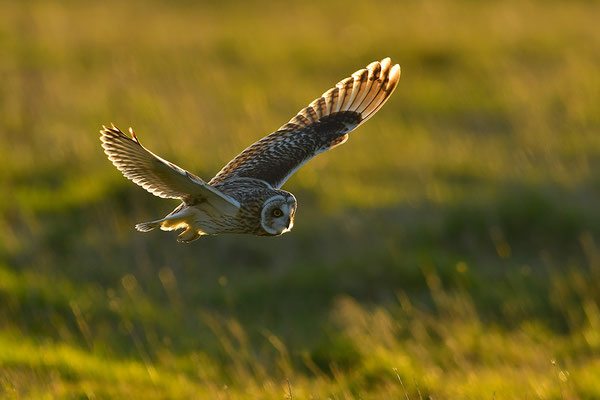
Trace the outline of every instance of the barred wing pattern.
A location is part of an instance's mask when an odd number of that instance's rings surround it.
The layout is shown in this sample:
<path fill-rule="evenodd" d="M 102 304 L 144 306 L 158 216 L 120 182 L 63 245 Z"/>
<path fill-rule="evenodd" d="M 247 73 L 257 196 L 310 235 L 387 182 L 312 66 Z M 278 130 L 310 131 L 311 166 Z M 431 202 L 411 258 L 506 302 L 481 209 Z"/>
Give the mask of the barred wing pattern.
<path fill-rule="evenodd" d="M 237 212 L 240 206 L 239 202 L 214 188 L 195 175 L 156 155 L 141 145 L 141 144 L 130 127 L 131 139 L 113 125 L 109 128 L 103 127 L 101 139 L 103 148 L 109 159 L 124 176 L 158 197 L 180 199 L 186 203 L 191 203 L 207 201 L 216 208 L 226 213 L 233 214 Z"/>
<path fill-rule="evenodd" d="M 208 184 L 215 185 L 234 177 L 248 177 L 264 180 L 275 188 L 280 188 L 295 171 L 316 155 L 344 143 L 348 137 L 348 133 L 363 123 L 382 107 L 397 86 L 400 75 L 400 65 L 392 66 L 390 58 L 386 58 L 379 62 L 374 62 L 341 81 L 333 88 L 327 91 L 278 130 L 253 144 L 228 163 Z"/>

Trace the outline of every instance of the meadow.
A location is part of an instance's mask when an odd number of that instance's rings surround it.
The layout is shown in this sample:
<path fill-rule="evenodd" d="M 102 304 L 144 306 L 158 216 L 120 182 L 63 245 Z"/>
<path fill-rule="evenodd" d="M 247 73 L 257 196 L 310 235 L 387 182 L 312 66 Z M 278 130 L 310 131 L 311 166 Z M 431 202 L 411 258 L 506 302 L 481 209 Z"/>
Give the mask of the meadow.
<path fill-rule="evenodd" d="M 0 188 L 0 399 L 594 399 L 600 398 L 600 31 L 598 1 L 451 1 L 447 0 L 355 2 L 114 1 L 95 2 L 34 0 L 0 2 Z M 101 125 L 132 126 L 144 146 L 207 180 L 243 148 L 282 125 L 317 96 L 356 69 L 387 56 L 403 67 L 399 87 L 385 106 L 341 147 L 311 160 L 283 187 L 295 194 L 299 204 L 294 229 L 281 237 L 211 236 L 186 245 L 177 243 L 173 232 L 138 233 L 132 226 L 167 214 L 178 202 L 155 198 L 122 177 L 104 156 L 98 138 Z"/>

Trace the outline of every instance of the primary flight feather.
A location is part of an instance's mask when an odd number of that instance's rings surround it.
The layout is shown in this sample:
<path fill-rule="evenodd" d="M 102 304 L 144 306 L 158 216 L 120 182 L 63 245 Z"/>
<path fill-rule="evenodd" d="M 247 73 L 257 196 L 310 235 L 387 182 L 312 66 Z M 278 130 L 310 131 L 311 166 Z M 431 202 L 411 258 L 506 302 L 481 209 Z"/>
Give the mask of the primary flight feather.
<path fill-rule="evenodd" d="M 382 107 L 397 86 L 400 76 L 400 66 L 391 64 L 390 57 L 378 62 L 374 62 L 343 80 L 326 92 L 279 129 L 248 147 L 232 160 L 208 183 L 195 175 L 156 155 L 142 146 L 130 127 L 131 138 L 113 125 L 109 128 L 103 127 L 101 135 L 102 146 L 109 159 L 124 176 L 156 196 L 179 199 L 183 202 L 168 215 L 161 219 L 136 225 L 136 229 L 146 232 L 159 227 L 163 230 L 183 230 L 177 241 L 190 242 L 205 234 L 236 233 L 245 233 L 263 236 L 278 236 L 292 229 L 297 203 L 295 197 L 290 193 L 280 189 L 290 176 L 305 163 L 318 154 L 344 143 L 348 138 L 348 133 L 363 123 Z"/>

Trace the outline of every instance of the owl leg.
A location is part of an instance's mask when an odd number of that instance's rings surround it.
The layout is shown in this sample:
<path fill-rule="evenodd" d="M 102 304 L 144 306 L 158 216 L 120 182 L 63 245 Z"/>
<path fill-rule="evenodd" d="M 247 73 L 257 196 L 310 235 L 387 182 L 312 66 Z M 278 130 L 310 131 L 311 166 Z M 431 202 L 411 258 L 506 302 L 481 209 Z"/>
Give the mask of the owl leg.
<path fill-rule="evenodd" d="M 190 226 L 189 226 L 178 236 L 177 241 L 180 242 L 188 243 L 197 239 L 200 237 L 200 234 L 194 229 Z"/>

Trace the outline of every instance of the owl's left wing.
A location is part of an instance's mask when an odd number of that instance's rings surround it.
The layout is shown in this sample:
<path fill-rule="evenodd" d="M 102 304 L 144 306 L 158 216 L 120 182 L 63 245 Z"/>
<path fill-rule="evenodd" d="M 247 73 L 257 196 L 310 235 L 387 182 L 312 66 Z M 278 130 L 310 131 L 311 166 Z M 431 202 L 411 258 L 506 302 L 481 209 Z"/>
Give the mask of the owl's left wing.
<path fill-rule="evenodd" d="M 197 176 L 158 156 L 142 146 L 130 127 L 131 139 L 112 124 L 112 127 L 101 130 L 101 135 L 102 146 L 109 159 L 124 176 L 156 196 L 163 198 L 170 198 L 179 199 L 186 203 L 201 202 L 206 201 L 223 213 L 236 214 L 240 207 L 239 202 L 206 183 Z"/>
<path fill-rule="evenodd" d="M 248 177 L 264 180 L 275 188 L 281 187 L 291 175 L 305 163 L 318 154 L 333 148 L 345 142 L 348 137 L 348 133 L 363 123 L 382 107 L 397 86 L 400 75 L 400 65 L 392 65 L 389 57 L 379 62 L 374 62 L 341 81 L 333 88 L 326 92 L 279 129 L 250 146 L 228 163 L 208 184 L 214 185 L 234 177 Z"/>

